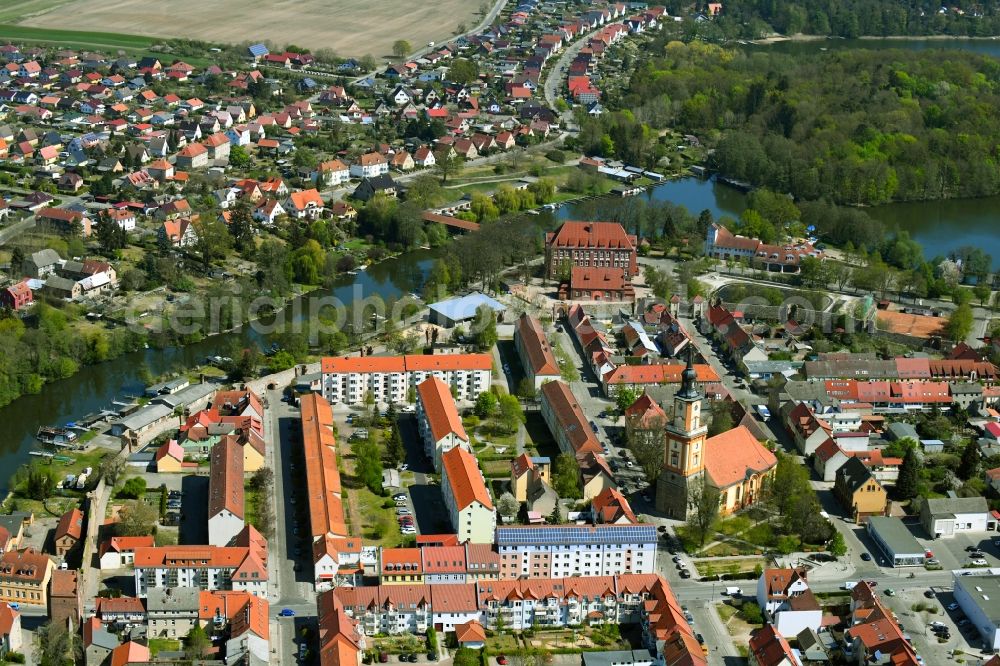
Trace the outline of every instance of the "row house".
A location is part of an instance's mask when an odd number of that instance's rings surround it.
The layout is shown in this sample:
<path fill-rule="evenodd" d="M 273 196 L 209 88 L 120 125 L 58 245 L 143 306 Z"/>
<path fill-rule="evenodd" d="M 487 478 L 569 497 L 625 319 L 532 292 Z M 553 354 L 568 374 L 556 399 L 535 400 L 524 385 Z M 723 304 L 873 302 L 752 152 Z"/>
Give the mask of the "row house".
<path fill-rule="evenodd" d="M 323 396 L 332 403 L 355 404 L 363 402 L 367 394 L 371 394 L 377 402 L 403 404 L 410 388 L 414 388 L 431 376 L 437 377 L 455 391 L 457 400 L 475 400 L 481 392 L 489 388 L 492 371 L 492 357 L 488 354 L 450 354 L 446 355 L 410 355 L 390 357 L 325 357 L 321 364 L 323 378 L 322 389 Z"/>
<path fill-rule="evenodd" d="M 329 402 L 317 394 L 305 394 L 300 401 L 301 425 L 306 475 L 306 490 L 308 498 L 309 530 L 315 542 L 329 537 L 342 539 L 348 536 L 345 515 L 340 474 L 336 457 L 336 444 L 333 432 L 334 422 L 332 409 Z"/>
<path fill-rule="evenodd" d="M 226 590 L 243 591 L 266 599 L 268 577 L 266 543 L 254 529 L 248 526 L 235 541 L 250 544 L 242 546 L 168 546 L 136 549 L 134 557 L 134 582 L 137 596 L 145 597 L 149 590 L 155 589 L 184 587 L 205 590 Z"/>
<path fill-rule="evenodd" d="M 460 543 L 493 543 L 496 526 L 496 512 L 482 473 L 474 456 L 464 448 L 459 447 L 448 450 L 441 457 L 441 485 L 443 498 L 453 527 Z"/>

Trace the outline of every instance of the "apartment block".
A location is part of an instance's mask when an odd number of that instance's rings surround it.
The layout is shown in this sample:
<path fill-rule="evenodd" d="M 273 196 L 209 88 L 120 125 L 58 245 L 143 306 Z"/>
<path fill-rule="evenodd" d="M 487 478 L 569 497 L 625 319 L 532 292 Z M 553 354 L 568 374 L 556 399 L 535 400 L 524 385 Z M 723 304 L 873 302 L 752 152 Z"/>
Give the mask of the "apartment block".
<path fill-rule="evenodd" d="M 486 544 L 493 542 L 496 525 L 496 515 L 489 492 L 475 458 L 463 448 L 453 448 L 442 456 L 442 474 L 441 485 L 444 502 L 460 543 L 468 542 Z"/>
<path fill-rule="evenodd" d="M 386 357 L 327 357 L 322 360 L 321 367 L 323 377 L 322 394 L 331 403 L 355 404 L 363 402 L 369 392 L 379 404 L 404 404 L 410 387 L 414 389 L 429 377 L 437 377 L 454 390 L 458 400 L 473 400 L 483 391 L 489 388 L 492 370 L 492 357 L 488 354 L 448 354 L 444 355 L 413 355 Z"/>
<path fill-rule="evenodd" d="M 431 377 L 417 386 L 417 421 L 420 434 L 423 440 L 426 454 L 433 462 L 435 470 L 441 472 L 441 455 L 458 446 L 470 451 L 470 443 L 448 385 L 438 377 Z"/>
<path fill-rule="evenodd" d="M 654 572 L 657 538 L 655 526 L 644 524 L 596 525 L 500 526 L 496 533 L 496 547 L 501 561 L 500 580 L 570 577 L 575 576 L 610 576 L 626 574 L 646 574 Z"/>

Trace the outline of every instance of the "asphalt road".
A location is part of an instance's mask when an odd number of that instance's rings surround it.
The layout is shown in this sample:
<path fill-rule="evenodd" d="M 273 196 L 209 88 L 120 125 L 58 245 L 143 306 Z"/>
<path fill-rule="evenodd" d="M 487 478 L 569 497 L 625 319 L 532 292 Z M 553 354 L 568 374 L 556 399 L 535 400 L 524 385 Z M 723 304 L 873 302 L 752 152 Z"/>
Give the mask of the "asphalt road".
<path fill-rule="evenodd" d="M 281 401 L 282 390 L 266 391 L 266 437 L 268 466 L 274 471 L 274 491 L 276 530 L 269 543 L 269 597 L 272 616 L 272 654 L 281 654 L 278 664 L 296 664 L 297 643 L 301 628 L 316 624 L 316 598 L 311 580 L 312 568 L 307 515 L 300 513 L 305 497 L 298 495 L 294 504 L 291 499 L 304 482 L 301 449 L 301 432 L 298 426 L 299 410 Z M 286 607 L 295 612 L 295 618 L 281 618 L 277 615 Z M 296 543 L 301 549 L 301 556 L 296 559 L 293 554 Z M 302 565 L 299 572 L 293 571 L 296 560 Z M 296 529 L 302 530 L 298 538 L 293 534 Z"/>

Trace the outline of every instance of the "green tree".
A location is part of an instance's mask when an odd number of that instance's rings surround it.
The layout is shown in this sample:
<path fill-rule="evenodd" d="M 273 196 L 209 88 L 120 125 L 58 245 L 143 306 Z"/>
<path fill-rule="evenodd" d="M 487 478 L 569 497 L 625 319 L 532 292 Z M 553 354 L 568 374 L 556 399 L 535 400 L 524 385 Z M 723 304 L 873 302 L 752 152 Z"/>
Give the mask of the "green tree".
<path fill-rule="evenodd" d="M 232 236 L 235 249 L 245 256 L 251 256 L 250 254 L 255 248 L 255 233 L 253 220 L 249 205 L 242 199 L 230 210 L 229 230 Z"/>
<path fill-rule="evenodd" d="M 394 42 L 392 46 L 392 52 L 395 57 L 400 58 L 406 58 L 412 51 L 412 47 L 409 41 L 403 39 L 399 39 Z"/>
<path fill-rule="evenodd" d="M 94 233 L 101 248 L 104 253 L 109 254 L 117 250 L 127 247 L 128 238 L 127 234 L 122 226 L 115 221 L 103 215 L 98 220 L 94 226 Z"/>
<path fill-rule="evenodd" d="M 447 150 L 436 159 L 436 171 L 440 174 L 442 182 L 447 182 L 448 178 L 457 174 L 462 170 L 462 159 L 458 154 L 451 150 Z"/>
<path fill-rule="evenodd" d="M 992 292 L 988 284 L 984 281 L 978 283 L 972 290 L 973 294 L 979 302 L 981 308 L 989 299 Z"/>
<path fill-rule="evenodd" d="M 711 437 L 722 433 L 727 432 L 733 428 L 733 422 L 731 406 L 728 401 L 712 401 L 710 404 L 710 410 L 711 418 L 708 428 L 708 436 Z"/>
<path fill-rule="evenodd" d="M 655 422 L 640 423 L 634 418 L 627 418 L 625 432 L 627 445 L 643 472 L 647 482 L 651 484 L 656 482 L 664 463 L 666 441 L 665 436 L 665 423 L 661 418 Z"/>
<path fill-rule="evenodd" d="M 117 536 L 147 536 L 153 533 L 158 517 L 158 508 L 141 499 L 123 509 L 118 522 L 115 525 L 114 531 Z"/>
<path fill-rule="evenodd" d="M 397 423 L 393 421 L 390 431 L 386 447 L 387 464 L 394 467 L 401 463 L 405 458 L 405 449 L 400 431 Z"/>
<path fill-rule="evenodd" d="M 118 492 L 116 497 L 128 499 L 139 499 L 144 497 L 146 492 L 147 486 L 145 478 L 141 477 L 132 477 L 126 481 Z"/>
<path fill-rule="evenodd" d="M 499 424 L 503 430 L 509 433 L 516 432 L 519 426 L 525 422 L 525 416 L 518 399 L 514 395 L 506 394 L 500 396 L 498 400 L 498 414 L 497 419 Z"/>
<path fill-rule="evenodd" d="M 17 280 L 23 276 L 23 267 L 25 256 L 23 249 L 19 246 L 14 246 L 11 251 L 11 256 L 9 264 L 9 274 L 12 279 Z"/>
<path fill-rule="evenodd" d="M 979 446 L 975 440 L 970 440 L 966 445 L 963 451 L 957 474 L 962 480 L 969 480 L 974 478 L 978 478 L 982 459 L 982 455 Z"/>
<path fill-rule="evenodd" d="M 847 546 L 843 534 L 838 531 L 836 531 L 830 541 L 828 548 L 831 554 L 837 557 L 841 557 L 847 553 Z"/>
<path fill-rule="evenodd" d="M 498 338 L 496 323 L 496 312 L 489 306 L 484 304 L 477 308 L 472 328 L 475 333 L 476 344 L 479 349 L 483 351 L 492 349 L 496 345 Z"/>
<path fill-rule="evenodd" d="M 456 58 L 452 63 L 447 72 L 447 80 L 458 85 L 464 85 L 470 83 L 478 78 L 479 72 L 478 65 L 471 60 L 464 58 Z"/>
<path fill-rule="evenodd" d="M 497 512 L 502 516 L 509 519 L 513 519 L 517 514 L 520 507 L 519 503 L 513 495 L 509 492 L 505 492 L 497 501 Z"/>
<path fill-rule="evenodd" d="M 719 503 L 720 495 L 718 490 L 708 482 L 707 477 L 703 475 L 692 483 L 688 493 L 688 504 L 690 508 L 686 524 L 689 529 L 697 538 L 700 546 L 704 546 L 707 537 L 711 531 L 712 527 L 719 515 Z"/>
<path fill-rule="evenodd" d="M 69 632 L 66 626 L 60 622 L 50 621 L 38 628 L 35 634 L 37 643 L 36 652 L 39 666 L 70 666 L 81 661 L 83 656 L 83 646 L 79 634 Z"/>
<path fill-rule="evenodd" d="M 921 465 L 914 447 L 910 447 L 905 453 L 898 477 L 895 489 L 896 496 L 901 500 L 910 500 L 917 496 L 919 474 Z"/>
<path fill-rule="evenodd" d="M 209 266 L 214 259 L 224 257 L 232 242 L 230 234 L 225 224 L 215 217 L 210 215 L 204 215 L 192 222 L 197 238 L 193 246 L 196 253 L 200 258 L 204 266 Z"/>
<path fill-rule="evenodd" d="M 553 469 L 553 488 L 560 497 L 566 499 L 578 499 L 582 497 L 582 490 L 580 484 L 578 461 L 571 455 L 566 453 L 561 453 L 556 459 Z"/>
<path fill-rule="evenodd" d="M 946 325 L 946 331 L 948 336 L 952 341 L 959 342 L 965 340 L 971 332 L 973 324 L 973 313 L 971 308 L 967 303 L 963 303 L 952 312 Z"/>
<path fill-rule="evenodd" d="M 211 642 L 205 631 L 200 624 L 196 623 L 195 624 L 184 639 L 184 649 L 185 657 L 190 660 L 195 660 L 202 659 L 207 649 L 211 647 Z"/>
<path fill-rule="evenodd" d="M 474 410 L 475 414 L 482 419 L 488 418 L 494 414 L 497 408 L 497 399 L 495 394 L 490 391 L 483 391 L 477 398 L 475 403 Z"/>
<path fill-rule="evenodd" d="M 49 470 L 34 465 L 28 470 L 24 486 L 24 494 L 29 498 L 37 500 L 44 500 L 50 498 L 55 486 L 55 479 Z"/>
<path fill-rule="evenodd" d="M 624 387 L 618 389 L 615 395 L 616 406 L 619 412 L 624 413 L 626 409 L 634 403 L 643 393 L 636 387 Z"/>
<path fill-rule="evenodd" d="M 245 147 L 236 145 L 231 147 L 230 151 L 229 160 L 230 165 L 238 169 L 245 169 L 250 167 L 251 163 L 251 159 L 249 153 Z"/>

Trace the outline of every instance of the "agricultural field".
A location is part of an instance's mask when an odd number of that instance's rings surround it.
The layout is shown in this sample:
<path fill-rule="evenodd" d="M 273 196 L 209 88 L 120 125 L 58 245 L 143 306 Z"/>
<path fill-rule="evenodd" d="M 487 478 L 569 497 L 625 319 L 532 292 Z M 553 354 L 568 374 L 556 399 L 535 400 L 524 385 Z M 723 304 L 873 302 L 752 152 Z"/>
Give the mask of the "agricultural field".
<path fill-rule="evenodd" d="M 158 37 L 179 37 L 219 42 L 236 43 L 269 40 L 279 45 L 294 44 L 311 49 L 328 48 L 343 56 L 373 55 L 380 57 L 389 55 L 396 39 L 407 39 L 416 50 L 430 41 L 446 41 L 462 23 L 470 27 L 476 23 L 481 0 L 443 0 L 401 4 L 393 0 L 301 0 L 295 3 L 288 0 L 219 0 L 210 4 L 199 0 L 175 0 L 169 3 L 153 4 L 139 0 L 28 0 L 0 10 L 0 22 L 53 30 L 96 31 Z"/>

